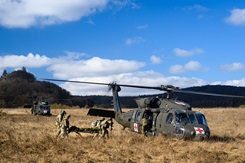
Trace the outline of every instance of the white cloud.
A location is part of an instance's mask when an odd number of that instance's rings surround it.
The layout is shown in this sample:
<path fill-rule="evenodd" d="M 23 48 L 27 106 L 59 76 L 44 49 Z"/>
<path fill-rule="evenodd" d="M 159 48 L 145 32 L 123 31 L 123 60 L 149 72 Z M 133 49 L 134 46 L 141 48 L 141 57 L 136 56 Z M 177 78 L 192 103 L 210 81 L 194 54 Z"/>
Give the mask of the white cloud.
<path fill-rule="evenodd" d="M 148 86 L 173 85 L 182 88 L 194 86 L 198 86 L 210 84 L 209 82 L 199 78 L 192 78 L 173 76 L 165 76 L 160 73 L 152 71 L 139 71 L 145 64 L 141 62 L 125 60 L 112 60 L 95 57 L 86 60 L 80 57 L 84 56 L 84 53 L 70 52 L 65 51 L 69 54 L 78 54 L 76 55 L 69 55 L 61 57 L 53 58 L 30 53 L 26 56 L 22 55 L 6 55 L 0 57 L 0 70 L 4 70 L 6 68 L 11 68 L 16 69 L 21 67 L 25 67 L 29 69 L 34 68 L 47 68 L 55 78 L 62 79 L 109 83 L 115 81 L 120 84 L 124 84 Z M 111 92 L 108 92 L 107 86 L 69 83 L 60 83 L 60 86 L 66 89 L 74 95 L 111 95 Z M 156 90 L 130 88 L 122 87 L 121 95 L 134 95 L 155 94 L 160 92 Z M 184 70 L 185 72 L 199 69 L 202 70 L 204 69 L 199 62 L 191 61 L 183 65 L 178 65 L 180 66 L 179 70 Z M 232 80 L 220 82 L 218 81 L 211 83 L 231 85 L 245 86 L 245 78 L 240 80 Z"/>
<path fill-rule="evenodd" d="M 130 38 L 126 39 L 126 42 L 125 40 L 126 45 L 130 45 L 142 42 L 146 41 L 141 37 L 133 37 L 135 38 Z"/>
<path fill-rule="evenodd" d="M 182 65 L 178 65 L 180 64 L 172 66 L 171 66 L 169 70 L 170 73 L 175 74 L 184 73 L 187 71 L 184 70 L 184 66 Z"/>
<path fill-rule="evenodd" d="M 169 76 L 167 77 L 162 75 L 162 74 L 150 71 L 143 71 L 145 72 L 140 72 L 128 73 L 111 76 L 112 75 L 100 77 L 88 77 L 72 79 L 70 80 L 83 81 L 94 82 L 98 82 L 108 84 L 115 80 L 119 84 L 126 84 L 133 85 L 148 86 L 157 87 L 161 85 L 172 85 L 177 87 L 184 88 L 195 86 L 201 86 L 210 84 L 211 85 L 218 85 L 216 84 L 222 85 L 241 86 L 245 86 L 245 79 L 237 80 L 231 80 L 222 82 L 218 81 L 211 83 L 202 79 L 198 78 L 192 78 L 173 76 Z M 74 95 L 112 95 L 111 91 L 108 91 L 108 87 L 105 85 L 95 85 L 85 84 L 67 83 L 63 83 L 59 85 L 69 91 Z M 120 87 L 122 88 L 118 95 L 123 96 L 143 95 L 152 94 L 157 94 L 162 93 L 158 90 L 144 89 L 138 88 L 134 88 Z"/>
<path fill-rule="evenodd" d="M 230 11 L 231 13 L 231 15 L 225 19 L 226 22 L 233 25 L 245 25 L 245 9 L 234 9 Z"/>
<path fill-rule="evenodd" d="M 48 1 L 44 0 L 0 0 L 0 24 L 3 26 L 13 28 L 27 28 L 31 26 L 38 25 L 43 25 L 41 26 L 49 25 L 66 22 L 75 21 L 99 11 L 103 10 L 108 3 L 109 0 L 68 0 L 70 1 L 64 0 L 52 0 Z"/>
<path fill-rule="evenodd" d="M 209 9 L 201 5 L 197 4 L 195 5 L 184 7 L 180 8 L 183 10 L 191 10 L 202 11 L 206 11 Z"/>
<path fill-rule="evenodd" d="M 224 81 L 224 85 L 232 85 L 235 86 L 233 85 L 238 86 L 245 86 L 245 79 L 240 79 L 242 80 L 229 80 L 225 82 Z"/>
<path fill-rule="evenodd" d="M 153 54 L 150 58 L 151 62 L 154 64 L 158 64 L 162 63 L 162 59 L 161 58 L 154 55 Z"/>
<path fill-rule="evenodd" d="M 101 12 L 106 9 L 115 9 L 119 10 L 127 6 L 131 8 L 139 8 L 139 6 L 131 0 L 68 0 L 49 0 L 51 1 L 45 0 L 0 0 L 0 25 L 9 28 L 28 28 L 34 26 L 44 26 L 69 22 L 80 20 L 80 19 L 91 15 L 98 12 Z M 86 23 L 93 24 L 95 23 L 90 19 Z"/>
<path fill-rule="evenodd" d="M 93 76 L 103 76 L 123 73 L 128 72 L 135 71 L 144 66 L 144 63 L 135 61 L 121 60 L 114 60 L 104 59 L 96 57 L 86 60 L 73 60 L 69 61 L 65 60 L 59 60 L 48 67 L 48 70 L 53 73 L 54 77 L 63 79 L 79 77 L 88 76 L 92 77 Z"/>
<path fill-rule="evenodd" d="M 148 27 L 148 25 L 146 24 L 144 25 L 140 25 L 135 28 L 139 30 L 147 29 Z"/>
<path fill-rule="evenodd" d="M 94 21 L 90 18 L 87 22 L 86 20 L 86 23 L 91 25 L 95 25 Z"/>
<path fill-rule="evenodd" d="M 53 73 L 53 77 L 64 79 L 80 77 L 89 76 L 103 76 L 123 73 L 136 71 L 143 67 L 146 63 L 140 62 L 120 59 L 116 60 L 104 59 L 98 57 L 94 57 L 90 59 L 81 59 L 82 56 L 87 55 L 86 53 L 82 53 L 67 51 L 64 52 L 68 55 L 55 58 L 51 58 L 44 56 L 40 56 L 39 54 L 35 54 L 30 53 L 26 56 L 22 55 L 10 55 L 0 56 L 0 69 L 11 68 L 15 69 L 21 67 L 34 68 L 47 67 L 48 70 Z"/>
<path fill-rule="evenodd" d="M 71 55 L 55 58 L 49 58 L 45 56 L 35 55 L 31 53 L 26 56 L 20 55 L 7 55 L 0 58 L 1 65 L 0 69 L 2 70 L 6 68 L 13 68 L 15 69 L 20 67 L 35 68 L 40 67 L 46 68 L 52 73 L 55 78 L 64 79 L 84 81 L 100 82 L 109 83 L 115 81 L 122 84 L 140 85 L 153 86 L 168 85 L 170 84 L 181 87 L 186 87 L 196 85 L 202 85 L 206 83 L 206 82 L 200 79 L 175 77 L 175 76 L 166 77 L 159 73 L 152 71 L 139 71 L 145 64 L 141 62 L 124 60 L 112 60 L 95 57 L 86 60 L 79 58 L 85 53 L 69 52 L 66 51 L 66 53 Z M 75 95 L 87 95 L 89 94 L 93 95 L 100 94 L 107 95 L 111 95 L 111 93 L 107 91 L 108 87 L 104 86 L 81 84 L 69 83 L 61 83 L 60 87 L 61 86 L 69 91 Z M 159 93 L 159 91 L 153 90 L 144 89 L 122 88 L 121 95 L 137 95 Z"/>
<path fill-rule="evenodd" d="M 170 73 L 175 74 L 185 73 L 189 71 L 203 71 L 207 69 L 205 68 L 197 61 L 189 61 L 189 62 L 183 65 L 178 65 L 180 64 L 172 66 L 171 66 L 169 70 Z"/>
<path fill-rule="evenodd" d="M 243 78 L 239 80 L 234 80 L 222 81 L 224 82 L 220 81 L 216 81 L 209 84 L 213 85 L 223 85 L 238 86 L 243 86 L 244 88 L 245 84 L 245 79 Z"/>
<path fill-rule="evenodd" d="M 35 54 L 29 53 L 29 54 L 25 56 L 23 55 L 10 55 L 0 56 L 0 68 L 11 67 L 9 68 L 14 68 L 25 67 L 29 67 L 36 68 L 45 66 L 49 65 L 50 60 L 51 59 L 45 56 L 40 56 L 39 54 Z"/>
<path fill-rule="evenodd" d="M 200 49 L 201 48 L 196 48 L 191 50 L 187 50 L 178 48 L 175 48 L 174 51 L 175 55 L 180 56 L 178 57 L 183 57 L 192 56 L 196 54 L 200 54 L 204 53 L 204 50 Z"/>
<path fill-rule="evenodd" d="M 235 62 L 231 64 L 221 65 L 220 68 L 225 71 L 236 71 L 245 70 L 245 65 L 244 64 L 237 62 Z"/>
<path fill-rule="evenodd" d="M 139 6 L 136 2 L 135 4 L 135 0 L 110 0 L 110 3 L 114 6 L 116 6 L 116 10 L 119 10 L 124 7 L 128 7 L 127 6 L 131 8 L 136 9 L 140 8 L 140 4 Z"/>
<path fill-rule="evenodd" d="M 83 81 L 87 81 L 105 83 L 109 83 L 113 81 L 115 81 L 119 84 L 139 85 L 144 86 L 149 86 L 156 87 L 162 85 L 172 85 L 177 86 L 182 88 L 186 87 L 195 86 L 207 85 L 207 82 L 201 79 L 195 78 L 189 78 L 172 76 L 168 77 L 163 76 L 162 74 L 151 71 L 142 71 L 144 72 L 125 73 L 112 76 L 94 77 L 88 77 L 72 79 L 72 80 Z M 66 89 L 70 91 L 72 94 L 77 95 L 88 95 L 86 94 L 93 95 L 111 95 L 111 92 L 108 92 L 108 87 L 104 85 L 96 85 L 80 84 L 68 83 L 64 83 L 60 85 Z M 162 93 L 158 90 L 132 88 L 122 87 L 122 89 L 120 93 L 118 93 L 122 96 L 141 95 Z"/>
<path fill-rule="evenodd" d="M 87 56 L 89 54 L 77 52 L 71 51 L 65 51 L 65 54 L 67 54 L 66 58 L 70 59 L 68 58 L 73 59 L 79 59 L 84 56 Z"/>

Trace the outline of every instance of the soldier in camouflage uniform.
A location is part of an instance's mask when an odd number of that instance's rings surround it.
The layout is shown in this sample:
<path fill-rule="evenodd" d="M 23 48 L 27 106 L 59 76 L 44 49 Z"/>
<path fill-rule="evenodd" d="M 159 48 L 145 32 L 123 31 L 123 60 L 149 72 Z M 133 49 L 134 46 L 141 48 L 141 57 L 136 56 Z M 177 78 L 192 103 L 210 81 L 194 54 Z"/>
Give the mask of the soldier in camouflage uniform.
<path fill-rule="evenodd" d="M 58 137 L 60 135 L 61 131 L 61 125 L 63 120 L 66 113 L 64 110 L 61 110 L 59 114 L 56 118 L 56 122 L 55 125 L 57 129 L 56 137 Z"/>
<path fill-rule="evenodd" d="M 70 125 L 69 121 L 70 115 L 65 116 L 67 115 L 65 115 L 61 123 L 60 134 L 61 138 L 63 138 L 68 137 L 69 125 Z"/>
<path fill-rule="evenodd" d="M 101 135 L 101 136 L 103 139 L 106 135 L 107 138 L 109 138 L 108 129 L 110 126 L 112 131 L 113 126 L 113 122 L 111 117 L 110 119 L 101 118 L 101 119 L 93 121 L 91 127 L 92 128 L 98 128 L 99 130 L 99 131 L 94 137 L 94 138 L 98 136 L 100 133 Z"/>
<path fill-rule="evenodd" d="M 108 139 L 109 137 L 108 129 L 111 125 L 111 129 L 112 131 L 113 121 L 112 123 L 112 118 L 108 119 L 106 121 L 106 119 L 101 122 L 100 124 L 101 132 L 102 136 L 100 137 L 104 138 L 106 136 Z"/>
<path fill-rule="evenodd" d="M 141 120 L 142 128 L 142 132 L 141 133 L 145 135 L 143 136 L 146 136 L 147 128 L 147 127 L 149 123 L 149 121 L 147 115 L 145 114 L 143 118 Z"/>

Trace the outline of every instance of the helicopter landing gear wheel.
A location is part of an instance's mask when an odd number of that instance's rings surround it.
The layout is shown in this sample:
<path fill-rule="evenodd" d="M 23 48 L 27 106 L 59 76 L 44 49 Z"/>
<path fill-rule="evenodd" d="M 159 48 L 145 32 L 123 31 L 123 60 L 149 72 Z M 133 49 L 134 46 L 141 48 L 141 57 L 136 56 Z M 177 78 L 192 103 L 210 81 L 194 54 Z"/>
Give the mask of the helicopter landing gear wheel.
<path fill-rule="evenodd" d="M 34 110 L 31 111 L 32 115 L 36 115 L 36 111 Z"/>
<path fill-rule="evenodd" d="M 175 128 L 175 136 L 179 139 L 184 139 L 185 137 L 185 133 L 184 128 L 178 126 L 178 127 Z"/>
<path fill-rule="evenodd" d="M 175 134 L 178 139 L 184 139 L 184 134 Z"/>

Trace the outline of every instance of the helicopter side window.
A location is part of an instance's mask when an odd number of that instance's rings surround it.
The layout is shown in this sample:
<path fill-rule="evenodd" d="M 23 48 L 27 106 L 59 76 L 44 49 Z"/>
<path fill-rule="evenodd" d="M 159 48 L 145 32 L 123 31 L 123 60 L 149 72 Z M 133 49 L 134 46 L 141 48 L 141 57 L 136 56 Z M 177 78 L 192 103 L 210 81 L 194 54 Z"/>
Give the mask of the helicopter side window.
<path fill-rule="evenodd" d="M 185 124 L 189 123 L 189 119 L 186 113 L 176 113 L 176 122 L 177 124 L 181 123 L 185 123 Z"/>
<path fill-rule="evenodd" d="M 132 115 L 132 119 L 134 123 L 135 122 L 136 116 L 137 111 L 135 110 Z"/>
<path fill-rule="evenodd" d="M 199 113 L 194 114 L 196 115 L 197 119 L 199 124 L 202 124 L 208 126 L 207 122 L 203 114 Z"/>
<path fill-rule="evenodd" d="M 141 121 L 141 112 L 137 112 L 136 117 L 136 121 L 139 122 Z"/>
<path fill-rule="evenodd" d="M 194 114 L 188 114 L 189 116 L 190 122 L 193 124 L 197 124 L 197 121 Z"/>
<path fill-rule="evenodd" d="M 171 124 L 173 120 L 173 114 L 171 113 L 169 113 L 166 119 L 166 123 L 169 124 Z"/>

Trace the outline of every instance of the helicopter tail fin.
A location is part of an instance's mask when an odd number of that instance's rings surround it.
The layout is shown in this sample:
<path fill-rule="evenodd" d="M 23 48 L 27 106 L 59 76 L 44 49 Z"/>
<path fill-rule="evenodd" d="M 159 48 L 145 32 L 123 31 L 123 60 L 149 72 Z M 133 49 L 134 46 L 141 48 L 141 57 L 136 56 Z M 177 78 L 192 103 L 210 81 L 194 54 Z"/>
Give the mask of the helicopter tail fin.
<path fill-rule="evenodd" d="M 108 86 L 110 86 L 110 89 L 112 89 L 113 97 L 113 102 L 114 112 L 117 113 L 122 113 L 121 105 L 120 102 L 118 93 L 121 89 L 120 86 L 119 86 L 114 83 Z"/>

